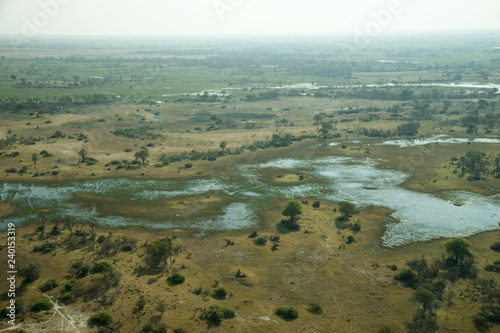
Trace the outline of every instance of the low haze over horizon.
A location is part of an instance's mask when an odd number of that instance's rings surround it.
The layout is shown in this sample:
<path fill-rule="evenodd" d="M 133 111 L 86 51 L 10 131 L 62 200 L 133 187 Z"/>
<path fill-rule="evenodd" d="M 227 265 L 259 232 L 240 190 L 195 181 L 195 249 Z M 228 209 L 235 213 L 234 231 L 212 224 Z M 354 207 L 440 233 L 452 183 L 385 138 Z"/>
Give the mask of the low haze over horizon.
<path fill-rule="evenodd" d="M 500 2 L 495 0 L 468 1 L 392 0 L 359 0 L 339 3 L 331 1 L 313 0 L 308 2 L 297 0 L 195 0 L 191 1 L 169 0 L 150 0 L 146 1 L 118 0 L 99 1 L 95 0 L 27 0 L 22 2 L 14 0 L 0 0 L 0 34 L 13 34 L 28 37 L 56 35 L 82 35 L 90 36 L 125 35 L 129 36 L 228 35 L 264 34 L 268 35 L 289 34 L 353 34 L 375 36 L 385 32 L 410 32 L 488 30 L 500 30 L 500 21 L 498 17 L 500 10 Z"/>

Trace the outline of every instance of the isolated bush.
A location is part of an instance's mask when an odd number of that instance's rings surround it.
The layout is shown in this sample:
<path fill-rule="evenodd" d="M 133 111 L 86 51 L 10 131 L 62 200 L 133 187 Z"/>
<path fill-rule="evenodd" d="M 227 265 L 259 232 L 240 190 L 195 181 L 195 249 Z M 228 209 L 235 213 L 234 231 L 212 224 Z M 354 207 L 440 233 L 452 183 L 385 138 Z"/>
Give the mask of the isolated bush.
<path fill-rule="evenodd" d="M 339 211 L 344 219 L 347 219 L 352 217 L 352 215 L 356 214 L 360 211 L 357 210 L 355 205 L 349 202 L 345 201 L 341 201 L 339 204 Z"/>
<path fill-rule="evenodd" d="M 155 333 L 167 333 L 168 331 L 169 326 L 164 322 L 161 322 L 157 324 Z M 175 329 L 174 332 L 175 333 Z"/>
<path fill-rule="evenodd" d="M 147 303 L 147 302 L 144 297 L 145 296 L 140 296 L 140 297 L 136 303 L 136 307 L 140 310 L 142 310 L 144 308 Z"/>
<path fill-rule="evenodd" d="M 151 332 L 155 332 L 154 325 L 152 322 L 148 322 L 144 324 L 142 328 L 142 332 L 147 333 Z"/>
<path fill-rule="evenodd" d="M 298 310 L 291 306 L 281 306 L 283 307 L 279 307 L 275 312 L 278 316 L 280 316 L 285 319 L 294 319 L 298 318 L 299 314 Z"/>
<path fill-rule="evenodd" d="M 421 258 L 415 258 L 406 263 L 411 269 L 416 271 L 419 276 L 425 279 L 436 277 L 438 273 L 440 264 L 439 262 L 435 262 L 435 263 L 429 266 L 427 263 L 427 261 L 423 255 Z"/>
<path fill-rule="evenodd" d="M 314 201 L 312 205 L 313 208 L 319 208 L 320 206 L 320 201 Z"/>
<path fill-rule="evenodd" d="M 352 226 L 351 230 L 355 232 L 361 231 L 361 227 L 359 222 L 355 222 Z"/>
<path fill-rule="evenodd" d="M 99 248 L 98 253 L 101 255 L 106 255 L 110 253 L 111 252 L 112 253 L 117 251 L 118 244 L 117 242 L 113 242 L 110 238 L 105 238 L 103 242 L 101 244 Z M 99 243 L 99 238 L 98 241 Z"/>
<path fill-rule="evenodd" d="M 91 234 L 87 231 L 83 230 L 76 230 L 75 233 L 76 236 L 81 237 L 87 237 Z"/>
<path fill-rule="evenodd" d="M 473 279 L 477 278 L 479 270 L 476 265 L 474 261 L 470 259 L 463 261 L 460 265 L 456 265 L 456 262 L 450 257 L 445 260 L 444 267 L 445 271 L 444 277 L 451 281 L 455 281 L 461 278 Z"/>
<path fill-rule="evenodd" d="M 10 310 L 5 307 L 6 308 L 2 308 L 0 311 L 0 318 L 5 319 L 3 318 L 8 318 L 8 316 L 6 315 L 8 315 Z"/>
<path fill-rule="evenodd" d="M 258 236 L 258 235 L 257 231 L 253 231 L 249 234 L 248 238 L 254 238 Z"/>
<path fill-rule="evenodd" d="M 469 241 L 461 237 L 455 237 L 448 240 L 445 242 L 446 253 L 450 253 L 456 265 L 464 262 L 468 258 L 472 258 L 474 254 L 470 249 L 471 245 Z"/>
<path fill-rule="evenodd" d="M 498 241 L 496 242 L 490 246 L 491 249 L 497 252 L 500 252 L 500 241 Z"/>
<path fill-rule="evenodd" d="M 104 272 L 108 271 L 112 269 L 112 264 L 108 261 L 104 260 L 100 260 L 96 262 L 95 262 L 91 270 L 92 273 L 97 273 Z"/>
<path fill-rule="evenodd" d="M 45 243 L 41 245 L 34 246 L 33 251 L 33 252 L 37 252 L 48 253 L 55 249 L 56 248 L 56 244 L 54 243 Z"/>
<path fill-rule="evenodd" d="M 101 311 L 96 313 L 91 316 L 89 320 L 89 324 L 92 326 L 106 326 L 110 324 L 113 320 L 113 319 L 112 315 L 108 312 L 104 310 Z"/>
<path fill-rule="evenodd" d="M 16 316 L 24 313 L 28 310 L 25 305 L 25 302 L 23 298 L 16 298 L 15 307 L 15 312 Z M 4 318 L 11 318 L 7 315 L 11 313 L 11 309 L 9 309 L 5 307 L 0 310 L 0 320 Z"/>
<path fill-rule="evenodd" d="M 52 236 L 56 236 L 60 234 L 61 234 L 61 232 L 57 225 L 55 225 L 52 229 L 50 233 L 48 233 Z"/>
<path fill-rule="evenodd" d="M 76 280 L 72 279 L 74 280 L 71 280 L 64 284 L 64 287 L 63 285 L 64 290 L 69 291 L 70 291 L 74 289 L 76 284 Z"/>
<path fill-rule="evenodd" d="M 480 315 L 474 315 L 473 318 L 474 325 L 477 330 L 481 332 L 485 332 L 490 330 L 491 325 L 488 320 L 488 319 Z"/>
<path fill-rule="evenodd" d="M 235 316 L 235 310 L 229 307 L 225 307 L 225 306 L 221 308 L 221 310 L 225 319 L 232 318 Z"/>
<path fill-rule="evenodd" d="M 229 319 L 234 317 L 235 315 L 235 310 L 231 308 L 227 307 L 222 307 L 222 308 L 217 305 L 211 305 L 204 314 L 203 318 L 210 322 L 212 325 L 216 326 L 220 325 L 222 319 Z"/>
<path fill-rule="evenodd" d="M 129 252 L 133 250 L 133 245 L 129 244 L 125 244 L 121 246 L 120 249 L 123 252 Z"/>
<path fill-rule="evenodd" d="M 295 221 L 291 219 L 282 219 L 280 223 L 280 224 L 284 225 L 287 229 L 296 231 L 300 230 L 300 225 Z"/>
<path fill-rule="evenodd" d="M 394 277 L 397 280 L 401 282 L 405 285 L 411 287 L 415 287 L 419 280 L 418 276 L 410 269 L 404 269 L 398 273 L 395 274 Z"/>
<path fill-rule="evenodd" d="M 52 290 L 58 287 L 59 283 L 54 279 L 49 279 L 43 284 L 39 287 L 39 290 L 42 292 L 44 292 Z"/>
<path fill-rule="evenodd" d="M 187 333 L 187 331 L 183 328 L 176 328 L 172 331 L 175 333 Z"/>
<path fill-rule="evenodd" d="M 289 200 L 286 206 L 285 207 L 280 213 L 284 216 L 290 217 L 291 222 L 296 222 L 296 217 L 302 214 L 302 207 L 300 203 L 296 200 Z"/>
<path fill-rule="evenodd" d="M 493 264 L 488 264 L 485 268 L 486 271 L 490 271 L 500 273 L 500 260 L 496 260 Z"/>
<path fill-rule="evenodd" d="M 180 284 L 181 284 L 185 281 L 186 277 L 183 275 L 177 272 L 176 272 L 167 278 L 167 280 L 168 282 L 175 285 Z"/>
<path fill-rule="evenodd" d="M 8 157 L 16 157 L 20 155 L 20 152 L 16 151 L 15 152 L 11 152 L 11 153 L 6 156 Z"/>
<path fill-rule="evenodd" d="M 263 246 L 267 244 L 267 237 L 265 236 L 261 236 L 257 238 L 256 238 L 254 242 L 256 245 Z"/>
<path fill-rule="evenodd" d="M 101 326 L 100 328 L 99 326 L 97 333 L 111 333 L 112 331 L 107 328 L 103 326 Z"/>
<path fill-rule="evenodd" d="M 109 269 L 111 270 L 105 272 L 102 276 L 94 277 L 82 292 L 82 295 L 86 295 L 86 300 L 90 300 L 95 299 L 97 294 L 104 294 L 108 290 L 113 287 L 117 286 L 118 282 L 119 282 L 121 277 L 121 273 L 113 269 Z"/>
<path fill-rule="evenodd" d="M 185 163 L 184 167 L 187 169 L 190 168 L 194 167 L 193 166 L 193 164 L 191 163 Z"/>
<path fill-rule="evenodd" d="M 45 298 L 42 298 L 38 300 L 31 306 L 31 311 L 35 312 L 44 311 L 52 309 L 53 305 L 49 300 Z"/>
<path fill-rule="evenodd" d="M 481 331 L 487 331 L 491 326 L 490 324 L 500 324 L 500 306 L 491 304 L 481 308 L 480 312 L 475 316 L 473 318 L 476 328 Z"/>
<path fill-rule="evenodd" d="M 123 252 L 129 252 L 133 250 L 138 241 L 136 238 L 130 237 L 123 237 L 123 242 L 120 247 L 120 250 Z"/>
<path fill-rule="evenodd" d="M 355 238 L 354 237 L 350 235 L 349 237 L 348 235 L 346 242 L 347 244 L 351 244 L 351 243 L 355 242 Z"/>
<path fill-rule="evenodd" d="M 40 276 L 40 268 L 31 262 L 26 265 L 21 267 L 18 271 L 19 275 L 23 277 L 24 278 L 23 283 L 31 283 L 38 279 Z"/>
<path fill-rule="evenodd" d="M 70 303 L 73 299 L 73 297 L 71 293 L 66 293 L 58 297 L 58 301 L 62 302 L 62 303 L 66 304 Z"/>
<path fill-rule="evenodd" d="M 98 160 L 92 157 L 86 157 L 85 160 L 86 164 L 89 165 L 93 165 L 99 162 L 98 161 Z"/>
<path fill-rule="evenodd" d="M 314 314 L 321 314 L 323 310 L 321 305 L 317 303 L 313 302 L 312 301 L 309 305 L 308 311 Z"/>
<path fill-rule="evenodd" d="M 73 263 L 68 271 L 68 273 L 69 273 L 76 276 L 78 278 L 82 278 L 86 276 L 90 270 L 90 266 L 86 264 L 82 264 L 84 263 L 81 261 L 77 261 Z"/>
<path fill-rule="evenodd" d="M 220 286 L 214 290 L 214 295 L 215 297 L 224 298 L 226 297 L 228 293 L 225 287 Z"/>

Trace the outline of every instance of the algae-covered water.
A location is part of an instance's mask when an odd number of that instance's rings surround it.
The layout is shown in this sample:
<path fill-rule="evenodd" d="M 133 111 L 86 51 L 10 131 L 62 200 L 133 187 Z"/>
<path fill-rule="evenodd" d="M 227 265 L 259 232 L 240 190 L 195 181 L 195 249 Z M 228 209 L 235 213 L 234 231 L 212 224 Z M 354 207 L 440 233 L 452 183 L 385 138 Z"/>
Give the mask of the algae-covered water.
<path fill-rule="evenodd" d="M 10 222 L 20 224 L 39 218 L 38 211 L 45 209 L 48 216 L 71 216 L 88 219 L 90 213 L 101 225 L 117 226 L 142 225 L 153 228 L 195 228 L 203 230 L 220 230 L 245 229 L 256 227 L 259 221 L 255 212 L 276 198 L 288 198 L 311 197 L 338 202 L 343 200 L 352 202 L 361 207 L 369 205 L 384 206 L 394 211 L 392 215 L 400 223 L 388 223 L 382 242 L 387 246 L 395 246 L 442 237 L 465 236 L 499 228 L 500 216 L 500 195 L 487 197 L 465 191 L 450 191 L 435 196 L 405 189 L 400 186 L 409 175 L 399 171 L 378 169 L 374 159 L 356 159 L 337 157 L 309 160 L 280 159 L 261 164 L 240 165 L 238 173 L 245 176 L 246 180 L 236 182 L 226 177 L 187 181 L 111 179 L 66 182 L 57 186 L 16 184 L 0 184 L 0 201 L 14 201 L 20 208 L 17 213 L 0 221 L 3 228 Z M 164 212 L 153 220 L 128 217 L 119 214 L 103 213 L 96 209 L 89 211 L 89 202 L 78 202 L 79 194 L 95 195 L 96 200 L 103 196 L 147 206 L 148 202 L 176 198 L 183 198 L 215 191 L 235 199 L 223 208 L 221 214 L 178 221 Z M 262 175 L 267 168 L 299 171 L 316 177 L 320 181 L 298 185 L 272 185 L 264 181 Z"/>

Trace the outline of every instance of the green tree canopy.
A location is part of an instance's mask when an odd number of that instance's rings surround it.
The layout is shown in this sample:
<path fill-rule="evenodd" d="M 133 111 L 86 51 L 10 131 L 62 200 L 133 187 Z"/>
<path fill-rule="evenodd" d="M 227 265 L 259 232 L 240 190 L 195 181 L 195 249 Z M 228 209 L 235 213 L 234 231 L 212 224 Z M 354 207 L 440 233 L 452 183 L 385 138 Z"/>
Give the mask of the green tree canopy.
<path fill-rule="evenodd" d="M 92 326 L 106 326 L 110 324 L 113 320 L 113 319 L 112 315 L 108 312 L 104 310 L 101 311 L 93 314 L 89 319 L 89 324 Z"/>
<path fill-rule="evenodd" d="M 296 200 L 290 200 L 287 204 L 285 208 L 281 211 L 281 214 L 285 216 L 290 216 L 291 220 L 294 221 L 296 216 L 302 214 L 302 208 L 300 203 Z"/>
<path fill-rule="evenodd" d="M 26 265 L 21 267 L 18 271 L 20 276 L 21 276 L 25 279 L 22 283 L 31 283 L 38 279 L 40 276 L 40 268 L 31 262 Z"/>
<path fill-rule="evenodd" d="M 446 252 L 450 254 L 453 258 L 456 263 L 462 262 L 467 258 L 473 257 L 473 253 L 470 249 L 471 244 L 465 239 L 460 237 L 455 237 L 445 242 Z"/>
<path fill-rule="evenodd" d="M 36 164 L 38 160 L 38 156 L 35 152 L 33 155 L 32 153 L 32 157 L 31 159 L 34 163 L 34 167 L 36 170 Z"/>
<path fill-rule="evenodd" d="M 315 125 L 319 125 L 322 120 L 323 120 L 324 116 L 323 114 L 319 113 L 317 114 L 315 114 L 313 118 L 315 122 Z"/>
<path fill-rule="evenodd" d="M 220 147 L 222 151 L 224 151 L 227 145 L 227 142 L 228 141 L 224 140 L 220 142 L 219 147 Z"/>
<path fill-rule="evenodd" d="M 146 261 L 149 266 L 153 268 L 158 268 L 162 262 L 166 261 L 173 253 L 173 244 L 171 240 L 167 237 L 150 243 L 146 247 Z"/>
<path fill-rule="evenodd" d="M 358 212 L 354 204 L 351 203 L 346 201 L 342 201 L 339 205 L 339 212 L 342 213 L 342 214 L 344 218 L 349 218 L 353 216 L 351 215 L 358 213 Z"/>
<path fill-rule="evenodd" d="M 139 159 L 142 160 L 142 164 L 145 164 L 145 160 L 149 157 L 149 152 L 147 148 L 144 148 L 137 152 L 136 152 L 134 156 Z"/>
<path fill-rule="evenodd" d="M 437 298 L 435 294 L 427 289 L 426 289 L 422 287 L 418 287 L 413 293 L 411 299 L 412 301 L 417 303 L 421 305 L 422 306 L 422 310 L 424 313 L 429 310 L 433 309 L 435 305 L 435 302 Z"/>
<path fill-rule="evenodd" d="M 84 149 L 82 149 L 78 152 L 78 156 L 79 154 L 81 158 L 81 162 L 85 162 L 85 160 L 88 155 L 87 151 Z"/>

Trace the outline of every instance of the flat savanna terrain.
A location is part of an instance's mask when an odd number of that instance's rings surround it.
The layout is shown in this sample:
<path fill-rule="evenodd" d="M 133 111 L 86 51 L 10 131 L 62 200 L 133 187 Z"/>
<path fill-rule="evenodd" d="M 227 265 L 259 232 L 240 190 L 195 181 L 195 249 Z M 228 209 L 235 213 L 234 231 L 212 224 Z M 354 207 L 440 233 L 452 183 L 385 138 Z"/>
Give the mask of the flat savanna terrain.
<path fill-rule="evenodd" d="M 57 214 L 59 206 L 18 202 L 14 187 L 46 185 L 49 189 L 110 179 L 123 179 L 177 182 L 223 179 L 236 183 L 247 181 L 238 166 L 255 165 L 279 159 L 314 160 L 333 156 L 372 161 L 381 169 L 406 172 L 403 188 L 437 196 L 451 190 L 469 191 L 498 203 L 500 188 L 499 146 L 500 126 L 498 90 L 492 85 L 480 88 L 458 85 L 467 81 L 479 86 L 500 83 L 500 54 L 495 48 L 498 37 L 486 35 L 479 43 L 472 38 L 458 44 L 440 36 L 433 41 L 444 45 L 438 50 L 424 40 L 398 41 L 356 51 L 348 56 L 320 41 L 300 41 L 275 50 L 271 40 L 252 47 L 236 42 L 224 48 L 210 42 L 175 44 L 160 40 L 147 46 L 134 42 L 125 50 L 120 41 L 96 42 L 94 50 L 86 40 L 76 46 L 70 41 L 49 40 L 13 50 L 6 42 L 0 43 L 0 138 L 1 222 L 16 224 L 16 249 L 18 314 L 16 320 L 18 332 L 136 332 L 162 332 L 162 324 L 192 332 L 374 332 L 386 325 L 396 332 L 436 332 L 471 332 L 481 329 L 498 329 L 499 296 L 498 253 L 489 247 L 500 240 L 498 229 L 467 237 L 475 256 L 467 264 L 452 266 L 442 238 L 389 248 L 381 241 L 389 223 L 398 223 L 386 207 L 365 205 L 350 217 L 342 218 L 341 203 L 311 197 L 271 198 L 255 206 L 256 224 L 249 229 L 220 231 L 185 228 L 150 228 L 136 225 L 112 227 L 97 224 L 94 216 L 117 216 L 159 224 L 165 221 L 183 222 L 216 218 L 232 203 L 250 201 L 248 194 L 213 189 L 197 193 L 140 201 L 124 193 L 113 195 L 78 191 L 69 194 L 68 202 L 89 209 L 88 219 Z M 258 180 L 276 187 L 293 188 L 324 181 L 305 169 L 262 168 Z M 291 198 L 302 204 L 298 231 L 287 228 L 281 212 Z M 210 315 L 210 305 L 233 308 L 236 316 L 216 321 Z M 0 270 L 1 309 L 8 305 L 6 269 Z M 292 306 L 300 312 L 297 319 L 288 319 L 275 313 L 280 306 Z M 170 251 L 153 264 L 153 247 L 164 241 Z M 40 298 L 49 299 L 56 306 L 45 312 L 31 307 Z M 100 311 L 107 311 L 113 318 L 101 326 L 89 318 Z M 0 257 L 8 258 L 7 231 L 2 231 Z M 414 282 L 393 277 L 408 268 L 415 272 Z M 414 295 L 422 288 L 435 296 L 427 303 Z M 181 283 L 166 280 L 176 272 L 186 277 Z M 50 278 L 59 282 L 53 288 L 39 289 Z M 32 282 L 22 267 L 33 264 Z M 416 146 L 408 143 L 430 138 L 435 140 Z M 222 286 L 228 291 L 224 297 L 213 292 Z M 7 319 L 2 319 L 1 328 L 8 329 Z"/>

